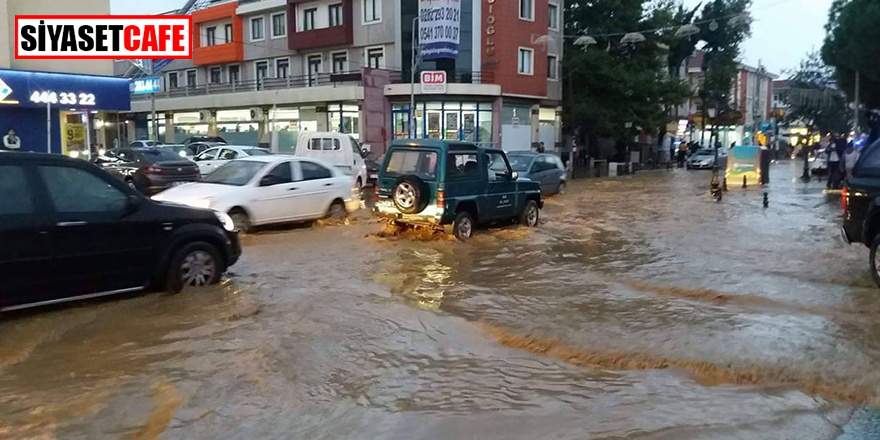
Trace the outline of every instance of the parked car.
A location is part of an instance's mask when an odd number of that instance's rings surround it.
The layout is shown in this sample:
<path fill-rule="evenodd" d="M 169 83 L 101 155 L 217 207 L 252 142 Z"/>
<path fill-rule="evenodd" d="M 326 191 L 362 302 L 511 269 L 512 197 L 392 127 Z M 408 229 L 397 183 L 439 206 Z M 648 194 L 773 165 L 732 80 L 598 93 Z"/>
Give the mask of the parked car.
<path fill-rule="evenodd" d="M 880 141 L 877 141 L 863 151 L 851 173 L 842 192 L 842 204 L 843 212 L 842 235 L 847 243 L 861 243 L 870 249 L 869 260 L 872 278 L 880 287 L 880 260 L 878 256 L 880 245 Z"/>
<path fill-rule="evenodd" d="M 327 217 L 344 217 L 358 208 L 360 203 L 350 183 L 350 178 L 330 164 L 319 160 L 289 156 L 275 156 L 263 155 L 230 161 L 206 177 L 201 182 L 177 187 L 154 196 L 154 200 L 179 203 L 202 208 L 208 208 L 229 214 L 237 230 L 247 232 L 252 226 L 311 220 Z"/>
<path fill-rule="evenodd" d="M 133 142 L 129 144 L 128 148 L 150 148 L 158 146 L 163 144 L 160 142 L 155 142 L 151 140 L 139 140 Z"/>
<path fill-rule="evenodd" d="M 690 156 L 686 163 L 687 169 L 712 169 L 715 167 L 716 153 L 714 149 L 710 148 L 704 148 L 696 151 L 694 154 Z M 727 168 L 727 162 L 729 155 L 729 150 L 722 148 L 719 149 L 717 154 L 718 162 L 718 169 L 723 170 Z"/>
<path fill-rule="evenodd" d="M 187 146 L 180 144 L 163 144 L 156 147 L 157 148 L 168 150 L 173 152 L 179 155 L 180 157 L 185 158 L 194 157 L 190 153 L 190 151 Z"/>
<path fill-rule="evenodd" d="M 228 144 L 224 138 L 217 136 L 193 136 L 184 140 L 183 143 L 184 145 L 188 145 L 192 143 L 199 142 L 205 142 L 223 144 Z"/>
<path fill-rule="evenodd" d="M 374 213 L 398 224 L 409 225 L 421 225 L 438 228 L 450 225 L 456 238 L 466 240 L 472 236 L 476 225 L 518 219 L 520 223 L 530 227 L 537 226 L 543 202 L 539 183 L 528 180 L 518 180 L 518 173 L 512 169 L 505 153 L 501 150 L 480 148 L 473 144 L 459 142 L 421 139 L 394 141 L 387 152 L 380 171 L 375 195 L 376 201 Z"/>
<path fill-rule="evenodd" d="M 254 156 L 264 156 L 272 154 L 268 150 L 256 147 L 246 146 L 237 146 L 223 145 L 206 150 L 193 159 L 197 164 L 201 175 L 207 175 L 232 160 Z"/>
<path fill-rule="evenodd" d="M 351 176 L 353 186 L 360 190 L 365 186 L 369 178 L 364 158 L 367 154 L 356 140 L 349 135 L 341 133 L 321 132 L 305 132 L 299 136 L 295 152 L 295 156 L 313 158 L 323 160 L 334 165 L 345 173 Z"/>
<path fill-rule="evenodd" d="M 0 156 L 0 240 L 0 311 L 52 304 L 161 286 L 176 292 L 187 286 L 203 286 L 217 283 L 224 272 L 238 260 L 241 250 L 231 219 L 227 215 L 205 210 L 153 202 L 91 163 L 62 156 L 36 153 L 7 153 Z"/>
<path fill-rule="evenodd" d="M 122 148 L 108 151 L 104 156 L 98 158 L 97 163 L 124 182 L 130 187 L 148 195 L 154 194 L 170 187 L 199 180 L 200 176 L 197 165 L 170 149 L 156 148 Z"/>
<path fill-rule="evenodd" d="M 508 153 L 508 157 L 511 166 L 519 175 L 519 179 L 527 179 L 540 183 L 542 194 L 564 194 L 566 189 L 566 182 L 567 178 L 564 165 L 558 156 L 550 154 L 544 154 L 522 151 Z"/>
<path fill-rule="evenodd" d="M 209 142 L 194 142 L 189 144 L 185 144 L 189 157 L 193 158 L 197 156 L 207 150 L 219 146 L 226 145 L 225 143 Z"/>

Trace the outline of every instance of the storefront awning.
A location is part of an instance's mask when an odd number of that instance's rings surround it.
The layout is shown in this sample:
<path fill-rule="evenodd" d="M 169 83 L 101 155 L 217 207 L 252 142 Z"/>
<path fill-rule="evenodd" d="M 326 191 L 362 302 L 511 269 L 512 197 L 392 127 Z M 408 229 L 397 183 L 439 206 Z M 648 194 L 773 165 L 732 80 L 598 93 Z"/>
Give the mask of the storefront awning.
<path fill-rule="evenodd" d="M 129 111 L 131 106 L 128 78 L 115 77 L 0 69 L 0 108 L 45 108 L 48 104 L 55 108 L 87 110 L 120 111 Z"/>

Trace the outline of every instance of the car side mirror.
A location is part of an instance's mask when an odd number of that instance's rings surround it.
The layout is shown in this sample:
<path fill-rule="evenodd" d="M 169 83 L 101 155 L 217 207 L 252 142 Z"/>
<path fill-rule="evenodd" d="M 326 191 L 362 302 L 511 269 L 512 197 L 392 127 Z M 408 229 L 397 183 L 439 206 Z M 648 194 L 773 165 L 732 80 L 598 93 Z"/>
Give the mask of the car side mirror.
<path fill-rule="evenodd" d="M 259 187 L 268 187 L 280 184 L 283 180 L 278 177 L 273 175 L 268 175 L 261 178 Z"/>
<path fill-rule="evenodd" d="M 136 195 L 127 195 L 125 206 L 122 213 L 126 216 L 130 215 L 138 211 L 139 207 L 140 209 L 141 199 Z"/>
<path fill-rule="evenodd" d="M 369 155 L 369 150 L 365 149 L 367 148 L 362 148 L 361 151 L 361 157 L 363 158 L 367 158 Z"/>
<path fill-rule="evenodd" d="M 510 176 L 511 180 L 515 181 L 518 180 L 519 176 L 518 172 L 515 171 L 514 170 Z"/>

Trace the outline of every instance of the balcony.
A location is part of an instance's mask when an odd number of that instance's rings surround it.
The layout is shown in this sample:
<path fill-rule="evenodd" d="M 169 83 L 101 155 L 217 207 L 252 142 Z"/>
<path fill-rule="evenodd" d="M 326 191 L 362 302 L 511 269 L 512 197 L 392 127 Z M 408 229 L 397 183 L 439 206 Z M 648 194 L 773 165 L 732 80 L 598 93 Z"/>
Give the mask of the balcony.
<path fill-rule="evenodd" d="M 194 48 L 193 53 L 193 65 L 212 65 L 238 62 L 244 60 L 243 39 L 243 26 L 241 17 L 235 14 L 239 2 L 231 2 L 207 8 L 193 13 L 193 30 L 192 43 Z M 206 36 L 202 34 L 202 24 L 228 19 L 232 26 L 232 41 L 211 45 L 201 45 Z M 223 28 L 217 28 L 218 39 L 223 32 Z"/>
<path fill-rule="evenodd" d="M 242 81 L 235 83 L 204 84 L 193 87 L 180 87 L 155 93 L 155 99 L 177 98 L 238 93 L 249 93 L 265 91 L 330 86 L 334 87 L 362 85 L 362 74 L 360 70 L 333 74 L 325 73 L 309 76 L 293 76 L 285 78 L 268 78 L 258 81 Z M 149 94 L 131 94 L 132 101 L 142 101 L 151 99 Z M 399 81 L 399 72 L 392 72 L 393 81 Z"/>
<path fill-rule="evenodd" d="M 303 3 L 309 0 L 288 0 L 288 25 L 289 29 L 298 31 L 288 33 L 288 46 L 290 50 L 306 50 L 326 47 L 351 45 L 354 41 L 353 32 L 354 15 L 353 10 L 353 0 L 342 0 L 343 8 L 342 26 L 320 28 L 306 31 L 297 30 L 300 19 L 296 13 L 298 3 Z"/>
<path fill-rule="evenodd" d="M 229 43 L 208 46 L 196 47 L 193 52 L 193 64 L 198 66 L 222 64 L 227 63 L 232 63 L 242 61 L 244 56 L 243 51 L 243 45 L 240 40 Z"/>

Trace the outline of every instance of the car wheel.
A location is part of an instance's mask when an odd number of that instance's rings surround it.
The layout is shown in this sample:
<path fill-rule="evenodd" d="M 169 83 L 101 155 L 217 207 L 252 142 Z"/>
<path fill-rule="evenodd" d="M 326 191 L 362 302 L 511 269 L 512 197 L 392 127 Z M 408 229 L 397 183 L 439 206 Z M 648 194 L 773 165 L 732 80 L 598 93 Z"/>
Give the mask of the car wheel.
<path fill-rule="evenodd" d="M 416 176 L 402 176 L 397 181 L 392 192 L 392 200 L 395 206 L 402 212 L 408 214 L 416 214 L 424 210 L 427 205 L 428 199 L 426 187 L 422 179 Z"/>
<path fill-rule="evenodd" d="M 133 179 L 129 178 L 125 180 L 126 186 L 127 184 L 130 188 L 135 190 L 136 192 L 138 189 Z"/>
<path fill-rule="evenodd" d="M 566 181 L 561 181 L 558 187 L 557 192 L 560 195 L 565 195 L 566 193 L 567 186 L 565 182 Z"/>
<path fill-rule="evenodd" d="M 473 235 L 475 227 L 475 222 L 472 214 L 466 210 L 458 214 L 455 219 L 453 225 L 453 233 L 456 238 L 461 241 L 465 241 L 471 238 Z"/>
<path fill-rule="evenodd" d="M 520 216 L 519 223 L 528 227 L 536 227 L 538 224 L 540 215 L 539 210 L 537 203 L 533 200 L 529 200 L 523 210 Z"/>
<path fill-rule="evenodd" d="M 241 233 L 246 233 L 250 232 L 251 228 L 251 224 L 248 215 L 244 212 L 240 210 L 235 210 L 229 214 L 233 222 L 235 231 Z"/>
<path fill-rule="evenodd" d="M 359 176 L 356 183 L 359 197 L 362 201 L 364 198 L 364 185 L 362 180 Z"/>
<path fill-rule="evenodd" d="M 344 203 L 336 199 L 330 206 L 326 215 L 326 218 L 331 219 L 343 219 L 347 217 L 347 212 Z"/>
<path fill-rule="evenodd" d="M 220 281 L 222 274 L 222 262 L 220 254 L 214 245 L 204 242 L 195 242 L 186 245 L 175 252 L 170 262 L 167 274 L 166 285 L 169 291 L 177 293 L 187 287 L 201 287 L 216 284 Z"/>

